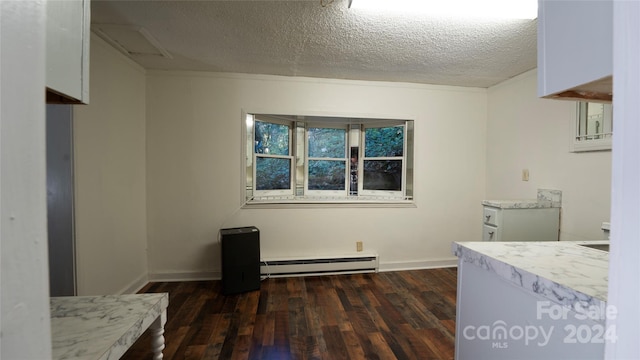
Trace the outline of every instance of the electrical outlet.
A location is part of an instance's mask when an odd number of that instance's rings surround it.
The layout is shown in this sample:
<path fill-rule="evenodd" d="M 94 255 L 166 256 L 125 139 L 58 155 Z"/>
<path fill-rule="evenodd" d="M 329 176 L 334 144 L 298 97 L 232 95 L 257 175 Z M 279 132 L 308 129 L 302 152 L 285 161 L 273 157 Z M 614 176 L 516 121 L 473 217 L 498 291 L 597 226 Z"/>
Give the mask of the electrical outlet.
<path fill-rule="evenodd" d="M 364 251 L 363 250 L 363 242 L 361 241 L 357 241 L 356 244 L 356 248 L 358 252 Z"/>
<path fill-rule="evenodd" d="M 523 169 L 522 172 L 522 181 L 529 181 L 529 170 L 527 169 Z"/>

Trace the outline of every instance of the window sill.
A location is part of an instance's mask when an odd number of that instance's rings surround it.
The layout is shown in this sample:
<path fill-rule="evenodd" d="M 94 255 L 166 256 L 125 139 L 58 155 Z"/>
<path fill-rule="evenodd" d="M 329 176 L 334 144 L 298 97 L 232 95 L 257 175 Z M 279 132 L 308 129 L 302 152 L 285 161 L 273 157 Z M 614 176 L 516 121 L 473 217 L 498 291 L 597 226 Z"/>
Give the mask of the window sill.
<path fill-rule="evenodd" d="M 258 201 L 254 200 L 246 203 L 241 207 L 244 209 L 279 209 L 302 208 L 416 208 L 417 206 L 413 200 L 382 201 L 378 200 L 293 200 L 285 201 L 281 200 L 275 201 Z"/>
<path fill-rule="evenodd" d="M 605 139 L 603 140 L 595 140 L 578 142 L 574 142 L 572 145 L 571 152 L 578 152 L 601 151 L 607 151 L 612 149 L 612 139 Z"/>

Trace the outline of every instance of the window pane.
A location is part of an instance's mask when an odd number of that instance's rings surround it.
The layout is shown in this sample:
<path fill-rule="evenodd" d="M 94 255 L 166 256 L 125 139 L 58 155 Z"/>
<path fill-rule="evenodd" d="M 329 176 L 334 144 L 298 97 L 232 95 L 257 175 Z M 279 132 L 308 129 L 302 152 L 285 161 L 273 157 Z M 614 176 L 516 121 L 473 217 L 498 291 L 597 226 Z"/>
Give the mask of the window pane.
<path fill-rule="evenodd" d="M 366 190 L 378 190 L 401 191 L 402 177 L 402 160 L 364 160 L 363 188 Z"/>
<path fill-rule="evenodd" d="M 289 126 L 285 125 L 256 121 L 255 124 L 255 153 L 258 154 L 285 155 L 289 155 Z"/>
<path fill-rule="evenodd" d="M 308 131 L 309 157 L 326 158 L 345 158 L 345 129 L 323 128 L 309 128 Z"/>
<path fill-rule="evenodd" d="M 309 160 L 309 167 L 308 190 L 345 190 L 345 183 L 346 161 L 316 160 Z"/>
<path fill-rule="evenodd" d="M 404 132 L 402 126 L 393 126 L 395 127 L 372 128 L 365 128 L 365 157 L 388 157 L 403 156 Z"/>
<path fill-rule="evenodd" d="M 291 189 L 291 184 L 290 178 L 291 170 L 291 161 L 288 159 L 276 158 L 256 157 L 256 177 L 255 181 L 257 190 L 276 190 Z"/>
<path fill-rule="evenodd" d="M 587 140 L 597 140 L 606 138 L 611 136 L 612 128 L 611 124 L 612 120 L 611 107 L 607 104 L 585 102 L 581 102 L 579 105 L 578 130 L 577 128 L 576 140 L 580 141 Z"/>

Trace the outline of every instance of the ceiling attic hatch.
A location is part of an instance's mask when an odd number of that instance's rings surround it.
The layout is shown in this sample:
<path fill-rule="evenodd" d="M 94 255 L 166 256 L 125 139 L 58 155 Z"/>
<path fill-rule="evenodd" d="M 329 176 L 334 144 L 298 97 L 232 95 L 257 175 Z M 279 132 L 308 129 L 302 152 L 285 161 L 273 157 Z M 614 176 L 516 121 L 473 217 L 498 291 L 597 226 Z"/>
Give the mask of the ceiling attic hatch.
<path fill-rule="evenodd" d="M 132 58 L 139 56 L 158 56 L 169 59 L 173 58 L 171 54 L 165 49 L 160 44 L 145 28 L 139 26 L 131 25 L 101 24 L 92 24 L 92 30 L 99 36 L 120 51 Z"/>

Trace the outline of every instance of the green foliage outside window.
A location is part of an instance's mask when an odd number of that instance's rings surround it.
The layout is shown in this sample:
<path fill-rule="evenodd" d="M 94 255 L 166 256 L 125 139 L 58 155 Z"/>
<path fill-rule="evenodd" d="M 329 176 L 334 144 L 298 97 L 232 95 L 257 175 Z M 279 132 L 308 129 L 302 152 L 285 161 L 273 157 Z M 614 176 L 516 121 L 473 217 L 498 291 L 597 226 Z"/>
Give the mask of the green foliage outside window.
<path fill-rule="evenodd" d="M 346 168 L 346 161 L 309 160 L 308 174 L 309 172 L 308 185 L 309 190 L 345 190 Z"/>
<path fill-rule="evenodd" d="M 289 126 L 280 124 L 270 123 L 259 121 L 255 121 L 255 153 L 258 154 L 283 155 L 289 155 Z"/>
<path fill-rule="evenodd" d="M 364 189 L 375 190 L 400 191 L 402 184 L 402 160 L 364 160 Z"/>
<path fill-rule="evenodd" d="M 309 157 L 328 158 L 345 158 L 345 129 L 323 128 L 309 128 L 308 131 Z"/>
<path fill-rule="evenodd" d="M 291 189 L 290 175 L 291 173 L 290 166 L 290 160 L 281 158 L 258 157 L 256 160 L 256 176 L 257 180 L 256 185 L 256 190 L 276 190 Z"/>
<path fill-rule="evenodd" d="M 395 126 L 393 127 L 369 128 L 365 129 L 365 157 L 390 157 L 403 156 L 404 140 L 404 131 L 402 126 Z"/>

